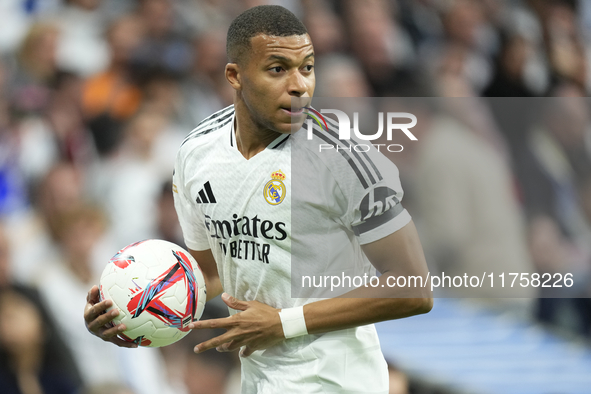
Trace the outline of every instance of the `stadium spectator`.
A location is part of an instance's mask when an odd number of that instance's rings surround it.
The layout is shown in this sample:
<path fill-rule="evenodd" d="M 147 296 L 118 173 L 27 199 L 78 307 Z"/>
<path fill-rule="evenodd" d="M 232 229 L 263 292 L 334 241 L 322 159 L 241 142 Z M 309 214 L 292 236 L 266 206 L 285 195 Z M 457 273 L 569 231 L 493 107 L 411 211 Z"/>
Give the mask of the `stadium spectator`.
<path fill-rule="evenodd" d="M 327 1 L 307 1 L 303 3 L 305 15 L 303 22 L 304 22 L 315 41 L 315 56 L 320 57 L 333 53 L 340 53 L 346 50 L 345 28 L 342 21 Z"/>
<path fill-rule="evenodd" d="M 415 59 L 415 51 L 410 39 L 405 31 L 399 25 L 393 16 L 396 7 L 395 3 L 376 0 L 371 0 L 366 2 L 348 1 L 344 2 L 344 15 L 349 27 L 349 38 L 353 52 L 362 65 L 374 92 L 379 96 L 383 96 L 387 92 L 395 91 L 403 88 L 417 76 L 409 71 Z"/>
<path fill-rule="evenodd" d="M 56 230 L 59 217 L 71 207 L 79 203 L 83 197 L 83 186 L 81 174 L 72 164 L 64 162 L 53 166 L 35 183 L 31 183 L 33 206 L 14 213 L 5 218 L 6 227 L 10 227 L 9 237 L 12 251 L 11 269 L 17 282 L 31 284 L 38 279 L 40 269 L 52 263 L 57 253 L 57 245 Z"/>
<path fill-rule="evenodd" d="M 58 74 L 54 82 L 51 97 L 44 118 L 44 122 L 51 131 L 56 147 L 58 156 L 80 167 L 91 164 L 94 159 L 95 153 L 92 139 L 87 132 L 80 100 L 82 92 L 83 80 L 76 75 L 71 73 L 62 72 Z"/>
<path fill-rule="evenodd" d="M 182 95 L 181 107 L 178 112 L 180 124 L 188 130 L 193 128 L 205 117 L 217 108 L 221 108 L 230 104 L 232 99 L 232 92 L 225 80 L 222 70 L 227 61 L 224 49 L 225 41 L 225 31 L 215 29 L 200 33 L 194 40 L 193 60 L 188 79 L 181 87 Z"/>
<path fill-rule="evenodd" d="M 146 30 L 146 34 L 138 47 L 134 52 L 133 59 L 136 70 L 141 79 L 147 78 L 155 71 L 161 71 L 177 75 L 183 75 L 188 71 L 191 60 L 191 49 L 187 37 L 186 26 L 183 26 L 182 21 L 175 12 L 173 0 L 140 0 L 138 4 L 137 14 L 141 19 Z"/>
<path fill-rule="evenodd" d="M 174 152 L 182 141 L 183 135 L 179 133 L 168 117 L 156 111 L 142 111 L 127 123 L 124 132 L 124 138 L 116 154 L 96 166 L 93 171 L 92 193 L 95 201 L 100 201 L 113 225 L 111 230 L 118 245 L 122 247 L 138 240 L 150 238 L 156 236 L 157 216 L 153 213 L 157 212 L 157 202 L 162 182 L 169 179 L 173 166 Z"/>
<path fill-rule="evenodd" d="M 58 28 L 53 24 L 45 22 L 39 22 L 31 26 L 16 55 L 16 63 L 10 79 L 13 91 L 17 96 L 22 95 L 26 96 L 29 108 L 38 110 L 42 109 L 47 97 L 47 86 L 55 76 L 58 70 L 56 59 L 56 51 L 59 34 Z"/>
<path fill-rule="evenodd" d="M 102 0 L 65 0 L 62 10 L 56 17 L 56 23 L 60 31 L 60 36 L 57 45 L 56 61 L 60 68 L 84 77 L 103 71 L 108 66 L 109 58 L 109 49 L 104 37 L 104 33 L 106 22 L 106 14 L 100 9 Z"/>
<path fill-rule="evenodd" d="M 529 43 L 524 37 L 518 35 L 514 35 L 510 37 L 505 37 L 498 58 L 494 75 L 490 83 L 483 92 L 483 96 L 494 97 L 530 97 L 535 95 L 527 85 L 526 86 L 524 79 L 526 63 L 529 56 L 529 53 L 532 49 Z"/>
<path fill-rule="evenodd" d="M 53 320 L 60 332 L 67 336 L 68 340 L 67 344 L 80 371 L 83 384 L 88 387 L 108 382 L 124 383 L 142 393 L 171 393 L 170 388 L 163 371 L 162 361 L 157 353 L 144 349 L 137 349 L 133 353 L 111 346 L 107 346 L 104 342 L 89 335 L 83 323 L 77 324 L 75 317 L 85 302 L 86 287 L 93 283 L 97 283 L 97 274 L 93 269 L 93 258 L 98 255 L 106 262 L 110 252 L 98 250 L 100 237 L 104 235 L 106 228 L 105 217 L 101 210 L 89 205 L 74 205 L 56 218 L 55 234 L 60 246 L 59 261 L 44 268 L 38 286 L 41 296 L 47 305 Z"/>
<path fill-rule="evenodd" d="M 10 245 L 10 259 L 2 258 L 2 235 L 0 239 L 0 282 L 33 283 L 46 268 L 61 261 L 56 231 L 58 217 L 84 200 L 94 200 L 109 216 L 107 232 L 92 260 L 94 276 L 117 249 L 131 241 L 157 234 L 175 240 L 175 226 L 166 193 L 161 195 L 161 183 L 170 179 L 171 167 L 167 159 L 174 158 L 180 134 L 186 135 L 206 116 L 232 102 L 222 70 L 227 61 L 223 48 L 226 28 L 234 17 L 256 2 L 282 4 L 304 19 L 316 48 L 317 96 L 425 96 L 468 97 L 444 102 L 461 125 L 449 121 L 449 130 L 420 114 L 418 128 L 431 126 L 432 135 L 419 136 L 420 150 L 406 149 L 394 157 L 407 191 L 407 209 L 420 214 L 414 194 L 434 181 L 434 172 L 469 155 L 463 152 L 425 169 L 428 178 L 419 177 L 415 160 L 426 161 L 421 150 L 436 151 L 432 140 L 437 133 L 456 133 L 459 146 L 469 146 L 497 163 L 496 170 L 517 181 L 517 217 L 527 217 L 528 253 L 524 259 L 533 261 L 539 272 L 576 269 L 577 297 L 589 297 L 591 197 L 590 164 L 589 103 L 583 98 L 548 111 L 537 105 L 549 99 L 527 100 L 522 97 L 587 96 L 591 93 L 589 66 L 591 2 L 582 0 L 443 0 L 292 0 L 270 1 L 210 0 L 0 0 L 0 221 Z M 574 333 L 590 334 L 588 298 L 542 299 L 538 317 L 546 324 Z M 469 170 L 482 170 L 481 160 L 459 168 L 453 182 L 467 181 Z M 445 239 L 455 232 L 439 227 L 429 230 L 436 239 Z M 458 191 L 442 184 L 443 196 Z M 482 103 L 476 96 L 503 97 Z M 470 245 L 456 243 L 458 250 L 470 249 Z M 472 179 L 486 191 L 484 180 Z M 505 181 L 501 194 L 508 198 Z M 541 121 L 544 114 L 556 120 Z M 191 361 L 193 367 L 208 363 Z M 477 194 L 470 186 L 466 194 Z"/>
<path fill-rule="evenodd" d="M 316 95 L 320 97 L 371 97 L 371 87 L 368 82 L 365 74 L 356 59 L 342 54 L 331 54 L 321 58 L 316 69 L 317 82 Z"/>
<path fill-rule="evenodd" d="M 80 381 L 75 367 L 55 327 L 51 322 L 39 299 L 38 294 L 32 289 L 18 286 L 0 287 L 0 313 L 3 317 L 0 321 L 0 386 L 5 394 L 76 394 L 80 388 Z"/>
<path fill-rule="evenodd" d="M 541 273 L 572 272 L 579 277 L 578 285 L 568 289 L 542 289 L 542 294 L 548 297 L 587 297 L 590 284 L 591 264 L 591 227 L 585 213 L 584 192 L 578 186 L 584 184 L 591 165 L 591 158 L 586 143 L 591 116 L 580 86 L 571 83 L 562 85 L 554 92 L 558 97 L 547 101 L 543 116 L 532 125 L 527 142 L 528 154 L 521 163 L 519 174 L 524 193 L 526 211 L 530 219 L 530 250 L 537 268 Z M 574 298 L 561 299 L 541 298 L 539 304 L 538 317 L 544 322 L 583 334 L 588 334 L 590 327 L 586 317 L 587 304 Z"/>
<path fill-rule="evenodd" d="M 531 272 L 533 268 L 527 252 L 524 224 L 519 213 L 519 206 L 514 192 L 510 170 L 503 156 L 484 138 L 470 129 L 470 125 L 455 116 L 459 108 L 453 113 L 442 110 L 432 110 L 426 104 L 413 106 L 410 111 L 418 114 L 423 121 L 412 129 L 421 144 L 409 144 L 410 167 L 414 169 L 411 185 L 416 215 L 420 215 L 419 221 L 422 240 L 426 252 L 435 270 L 453 276 L 466 274 L 477 275 L 486 272 Z M 506 298 L 510 292 L 499 294 L 498 290 L 484 284 L 477 293 L 491 302 L 503 305 L 529 308 L 530 302 Z M 535 297 L 535 289 L 524 289 L 521 293 L 513 294 L 513 297 Z M 455 288 L 451 294 L 461 296 L 467 289 Z M 459 103 L 470 104 L 465 99 Z"/>
<path fill-rule="evenodd" d="M 143 24 L 137 16 L 125 15 L 114 21 L 107 31 L 107 36 L 111 54 L 111 61 L 108 69 L 89 78 L 84 86 L 82 100 L 82 107 L 98 153 L 102 156 L 112 153 L 121 141 L 123 123 L 137 112 L 141 104 L 142 94 L 134 79 L 133 72 L 131 68 L 131 56 L 140 43 L 144 34 Z"/>

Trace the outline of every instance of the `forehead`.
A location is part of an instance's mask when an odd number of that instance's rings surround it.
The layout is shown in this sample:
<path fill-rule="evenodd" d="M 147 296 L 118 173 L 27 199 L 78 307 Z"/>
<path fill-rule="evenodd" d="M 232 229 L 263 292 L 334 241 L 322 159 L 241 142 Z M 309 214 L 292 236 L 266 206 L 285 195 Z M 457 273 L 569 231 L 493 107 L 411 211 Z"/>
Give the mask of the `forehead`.
<path fill-rule="evenodd" d="M 251 39 L 251 49 L 253 57 L 263 61 L 273 55 L 277 55 L 279 54 L 284 57 L 295 58 L 307 56 L 313 49 L 311 40 L 308 34 L 288 36 L 275 36 L 263 34 L 259 34 Z"/>

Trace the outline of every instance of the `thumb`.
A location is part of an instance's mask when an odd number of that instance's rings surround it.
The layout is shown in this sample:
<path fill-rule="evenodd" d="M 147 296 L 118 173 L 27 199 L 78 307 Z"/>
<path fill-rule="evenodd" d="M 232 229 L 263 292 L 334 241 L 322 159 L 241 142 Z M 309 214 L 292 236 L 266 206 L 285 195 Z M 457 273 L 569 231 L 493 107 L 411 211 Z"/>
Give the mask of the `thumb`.
<path fill-rule="evenodd" d="M 242 311 L 246 310 L 248 306 L 246 302 L 238 300 L 235 298 L 226 293 L 223 293 L 221 298 L 227 306 L 233 309 Z"/>

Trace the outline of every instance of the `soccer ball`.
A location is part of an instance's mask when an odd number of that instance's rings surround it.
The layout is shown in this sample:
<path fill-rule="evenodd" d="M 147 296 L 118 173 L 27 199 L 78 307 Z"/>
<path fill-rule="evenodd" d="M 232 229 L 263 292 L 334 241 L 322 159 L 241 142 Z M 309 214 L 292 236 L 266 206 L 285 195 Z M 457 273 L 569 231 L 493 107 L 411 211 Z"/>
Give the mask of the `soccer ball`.
<path fill-rule="evenodd" d="M 99 286 L 100 300 L 109 299 L 113 300 L 113 306 L 108 309 L 117 308 L 120 313 L 111 321 L 116 325 L 123 323 L 127 329 L 119 336 L 124 340 L 132 342 L 141 346 L 158 347 L 169 345 L 183 338 L 189 331 L 188 324 L 200 318 L 204 309 L 206 298 L 205 281 L 200 268 L 194 258 L 184 249 L 173 243 L 161 240 L 145 240 L 128 245 L 112 257 L 102 273 Z"/>

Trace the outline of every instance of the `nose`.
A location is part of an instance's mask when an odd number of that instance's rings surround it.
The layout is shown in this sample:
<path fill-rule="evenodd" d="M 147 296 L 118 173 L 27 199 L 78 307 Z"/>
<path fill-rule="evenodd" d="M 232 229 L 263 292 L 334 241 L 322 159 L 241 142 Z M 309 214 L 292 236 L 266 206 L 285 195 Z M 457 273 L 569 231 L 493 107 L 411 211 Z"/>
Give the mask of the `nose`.
<path fill-rule="evenodd" d="M 288 91 L 290 95 L 296 97 L 300 97 L 304 96 L 307 92 L 308 88 L 308 81 L 298 70 L 294 71 L 289 79 Z"/>

